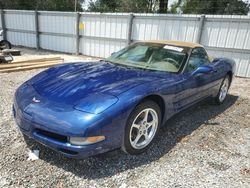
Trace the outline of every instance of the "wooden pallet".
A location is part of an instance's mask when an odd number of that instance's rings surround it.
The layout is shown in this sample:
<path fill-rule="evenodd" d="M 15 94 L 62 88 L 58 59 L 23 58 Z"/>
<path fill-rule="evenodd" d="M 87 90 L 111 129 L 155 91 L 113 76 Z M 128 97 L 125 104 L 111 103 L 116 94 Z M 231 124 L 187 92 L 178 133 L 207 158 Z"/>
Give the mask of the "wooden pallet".
<path fill-rule="evenodd" d="M 4 73 L 13 72 L 29 70 L 34 69 L 41 68 L 45 68 L 60 64 L 65 63 L 62 58 L 58 57 L 54 57 L 50 58 L 34 59 L 31 60 L 23 61 L 21 61 L 15 62 L 7 64 L 0 64 L 0 73 Z"/>
<path fill-rule="evenodd" d="M 3 51 L 2 49 L 2 54 L 6 55 L 19 56 L 21 55 L 21 51 L 20 50 L 12 49 L 4 49 Z"/>

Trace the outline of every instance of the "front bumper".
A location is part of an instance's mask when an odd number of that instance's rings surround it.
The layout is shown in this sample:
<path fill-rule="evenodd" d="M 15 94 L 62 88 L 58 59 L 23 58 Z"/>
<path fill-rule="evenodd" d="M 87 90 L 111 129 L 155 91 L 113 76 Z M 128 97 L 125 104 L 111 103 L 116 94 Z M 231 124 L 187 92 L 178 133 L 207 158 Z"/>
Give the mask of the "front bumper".
<path fill-rule="evenodd" d="M 22 133 L 46 146 L 47 146 L 71 158 L 83 158 L 115 149 L 120 147 L 122 143 L 123 128 L 120 126 L 125 124 L 126 119 L 121 115 L 114 115 L 120 111 L 107 111 L 107 113 L 95 114 L 80 111 L 75 109 L 71 106 L 54 102 L 43 97 L 27 84 L 24 84 L 17 89 L 14 97 L 13 114 L 16 122 Z M 83 146 L 74 145 L 68 142 L 68 137 L 90 137 L 93 136 L 105 136 L 105 140 L 94 144 Z M 39 102 L 34 102 L 33 98 L 38 99 Z"/>
<path fill-rule="evenodd" d="M 56 126 L 60 127 L 60 124 L 54 125 L 54 130 L 48 128 L 49 126 L 42 125 L 35 122 L 33 118 L 18 108 L 18 107 L 15 103 L 13 106 L 13 112 L 14 118 L 20 130 L 23 134 L 36 141 L 58 152 L 62 153 L 66 157 L 79 159 L 84 158 L 111 150 L 115 148 L 114 142 L 109 135 L 102 141 L 97 143 L 84 146 L 80 146 L 74 145 L 68 142 L 68 136 L 73 136 L 74 134 L 70 128 L 67 132 L 65 128 L 63 131 L 54 131 Z"/>
<path fill-rule="evenodd" d="M 73 145 L 67 142 L 63 142 L 44 135 L 43 135 L 36 131 L 28 132 L 24 130 L 19 127 L 21 132 L 25 135 L 29 137 L 30 139 L 34 140 L 47 147 L 48 147 L 53 150 L 62 154 L 66 157 L 71 158 L 80 159 L 95 155 L 101 153 L 103 153 L 110 150 L 107 148 L 103 148 L 103 142 L 98 143 L 86 146 L 79 146 Z"/>

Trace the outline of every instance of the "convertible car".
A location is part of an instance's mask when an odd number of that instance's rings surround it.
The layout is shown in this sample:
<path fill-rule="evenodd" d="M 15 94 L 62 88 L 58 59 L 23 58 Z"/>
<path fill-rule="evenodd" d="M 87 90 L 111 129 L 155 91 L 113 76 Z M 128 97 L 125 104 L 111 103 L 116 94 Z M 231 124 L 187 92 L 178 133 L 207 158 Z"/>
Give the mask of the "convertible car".
<path fill-rule="evenodd" d="M 202 46 L 195 43 L 172 41 L 144 41 L 134 43 L 123 49 L 112 54 L 109 58 L 95 62 L 81 62 L 61 65 L 45 70 L 24 83 L 17 90 L 14 98 L 13 113 L 17 124 L 23 134 L 71 158 L 82 158 L 118 148 L 129 154 L 135 155 L 143 152 L 150 147 L 162 125 L 175 114 L 202 100 L 209 98 L 214 99 L 217 104 L 222 104 L 226 97 L 235 72 L 235 61 L 224 58 L 218 58 L 211 60 Z"/>

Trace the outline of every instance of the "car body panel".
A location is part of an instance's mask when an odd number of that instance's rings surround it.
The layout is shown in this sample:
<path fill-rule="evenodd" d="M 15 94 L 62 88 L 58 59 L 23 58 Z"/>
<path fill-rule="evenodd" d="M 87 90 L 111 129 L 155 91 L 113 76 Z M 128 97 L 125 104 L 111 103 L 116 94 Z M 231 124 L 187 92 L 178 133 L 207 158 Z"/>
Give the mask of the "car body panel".
<path fill-rule="evenodd" d="M 155 96 L 162 98 L 164 108 L 162 116 L 163 124 L 175 114 L 206 98 L 217 96 L 223 78 L 228 74 L 233 75 L 235 70 L 235 64 L 233 60 L 222 58 L 218 58 L 213 60 L 209 65 L 212 71 L 208 73 L 195 75 L 191 72 L 175 73 L 148 70 L 117 65 L 105 61 L 93 62 L 82 62 L 56 66 L 44 71 L 37 75 L 20 86 L 15 93 L 15 98 L 13 108 L 14 117 L 22 133 L 53 149 L 62 153 L 68 157 L 81 158 L 108 151 L 122 146 L 124 132 L 127 120 L 135 107 L 143 100 L 148 97 Z M 73 145 L 68 142 L 68 137 L 79 137 L 100 136 L 98 135 L 106 136 L 104 141 L 86 146 L 79 146 Z"/>
<path fill-rule="evenodd" d="M 116 96 L 123 92 L 140 84 L 151 81 L 158 78 L 159 76 L 163 76 L 163 74 L 155 74 L 150 71 L 144 71 L 140 69 L 135 69 L 127 68 L 122 66 L 118 66 L 102 61 L 104 62 L 80 63 L 68 64 L 63 66 L 55 67 L 44 72 L 40 75 L 30 80 L 29 84 L 33 86 L 36 91 L 50 100 L 62 102 L 66 104 L 78 104 L 79 100 L 86 97 L 87 95 L 91 95 L 94 93 L 104 93 Z"/>

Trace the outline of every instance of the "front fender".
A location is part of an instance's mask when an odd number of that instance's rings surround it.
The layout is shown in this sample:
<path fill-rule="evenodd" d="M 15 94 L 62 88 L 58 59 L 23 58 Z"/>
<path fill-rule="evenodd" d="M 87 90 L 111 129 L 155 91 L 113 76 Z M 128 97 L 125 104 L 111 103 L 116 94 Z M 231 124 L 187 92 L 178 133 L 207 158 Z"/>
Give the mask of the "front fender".
<path fill-rule="evenodd" d="M 134 88 L 119 95 L 118 98 L 119 98 L 118 102 L 102 113 L 102 115 L 106 117 L 111 123 L 107 124 L 103 127 L 102 128 L 101 132 L 106 135 L 108 134 L 108 136 L 112 137 L 112 136 L 116 138 L 115 143 L 116 141 L 117 147 L 122 145 L 123 137 L 126 124 L 129 117 L 131 113 L 135 108 L 141 101 L 149 96 L 153 95 L 157 95 L 163 98 L 160 93 L 159 95 L 159 88 L 153 83 L 159 83 L 159 81 L 155 82 L 149 82 L 151 83 L 141 85 Z"/>

